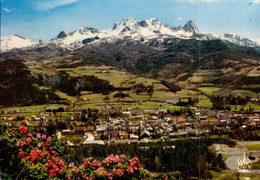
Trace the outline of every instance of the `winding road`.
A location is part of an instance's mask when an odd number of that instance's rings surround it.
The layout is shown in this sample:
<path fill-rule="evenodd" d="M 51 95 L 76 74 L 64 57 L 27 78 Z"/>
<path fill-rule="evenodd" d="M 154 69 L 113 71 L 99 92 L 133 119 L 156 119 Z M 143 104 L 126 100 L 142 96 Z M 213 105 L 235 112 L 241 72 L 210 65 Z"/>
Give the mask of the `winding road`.
<path fill-rule="evenodd" d="M 228 168 L 234 171 L 237 171 L 235 166 L 237 159 L 243 155 L 245 151 L 247 156 L 250 154 L 256 158 L 255 160 L 251 161 L 253 163 L 258 161 L 260 156 L 260 150 L 256 150 L 248 151 L 246 145 L 255 144 L 260 144 L 260 141 L 249 141 L 247 142 L 238 142 L 236 143 L 241 146 L 238 148 L 239 147 L 232 148 L 221 145 L 221 150 L 223 155 L 229 156 L 225 161 L 227 168 Z M 260 169 L 258 170 L 253 170 L 243 171 L 243 173 L 260 174 Z"/>

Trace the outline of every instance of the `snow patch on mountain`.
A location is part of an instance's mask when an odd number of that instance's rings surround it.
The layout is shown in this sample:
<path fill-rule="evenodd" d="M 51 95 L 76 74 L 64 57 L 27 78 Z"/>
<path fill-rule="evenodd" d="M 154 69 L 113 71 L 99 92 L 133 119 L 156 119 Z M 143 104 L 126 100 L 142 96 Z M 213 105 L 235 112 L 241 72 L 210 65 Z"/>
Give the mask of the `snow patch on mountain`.
<path fill-rule="evenodd" d="M 41 41 L 35 41 L 28 39 L 15 35 L 5 37 L 1 37 L 1 52 L 9 51 L 14 48 L 37 47 L 45 45 L 53 45 L 67 49 L 72 50 L 77 49 L 85 45 L 99 45 L 103 43 L 110 43 L 114 44 L 121 40 L 130 40 L 133 42 L 137 42 L 145 44 L 151 46 L 157 47 L 163 44 L 168 44 L 165 40 L 176 41 L 169 44 L 177 44 L 177 39 L 190 39 L 205 40 L 220 39 L 234 43 L 240 46 L 244 46 L 251 47 L 259 46 L 259 44 L 251 40 L 232 33 L 228 33 L 218 37 L 210 34 L 205 34 L 201 32 L 197 27 L 194 22 L 190 20 L 183 26 L 173 27 L 168 25 L 161 22 L 156 18 L 152 18 L 148 20 L 144 20 L 140 21 L 133 18 L 129 17 L 117 23 L 115 23 L 113 28 L 105 30 L 98 30 L 94 28 L 82 27 L 73 32 L 61 31 L 56 37 L 45 43 Z"/>
<path fill-rule="evenodd" d="M 97 29 L 83 27 L 73 32 L 69 33 L 64 31 L 60 32 L 58 36 L 50 42 L 65 48 L 72 49 L 79 48 L 86 44 L 82 42 L 86 39 L 90 39 L 88 44 L 98 44 L 103 42 L 116 43 L 120 39 L 128 39 L 136 41 L 140 41 L 143 43 L 149 42 L 149 40 L 157 38 L 162 43 L 164 38 L 174 37 L 184 39 L 188 39 L 192 38 L 199 39 L 208 39 L 210 38 L 200 32 L 193 21 L 189 21 L 182 27 L 174 28 L 168 25 L 161 22 L 157 19 L 153 18 L 146 20 L 139 21 L 133 18 L 129 17 L 117 23 L 115 23 L 113 29 L 103 30 L 95 30 Z"/>
<path fill-rule="evenodd" d="M 83 46 L 83 42 L 82 41 L 88 38 L 93 38 L 100 34 L 100 31 L 96 29 L 92 28 L 84 27 L 82 27 L 77 30 L 69 33 L 69 32 L 64 31 L 60 32 L 56 38 L 53 39 L 48 43 L 53 44 L 58 45 L 58 46 L 70 49 L 75 49 L 79 48 Z"/>
<path fill-rule="evenodd" d="M 17 35 L 9 35 L 11 36 L 7 36 L 1 37 L 1 53 L 7 51 L 8 51 L 15 48 L 21 48 L 32 47 L 40 44 L 44 42 L 42 41 L 40 41 L 28 39 Z"/>
<path fill-rule="evenodd" d="M 232 33 L 227 33 L 220 37 L 221 39 L 229 41 L 240 46 L 252 47 L 259 46 L 259 44 L 258 43 L 251 40 L 247 38 L 244 38 L 239 35 Z"/>

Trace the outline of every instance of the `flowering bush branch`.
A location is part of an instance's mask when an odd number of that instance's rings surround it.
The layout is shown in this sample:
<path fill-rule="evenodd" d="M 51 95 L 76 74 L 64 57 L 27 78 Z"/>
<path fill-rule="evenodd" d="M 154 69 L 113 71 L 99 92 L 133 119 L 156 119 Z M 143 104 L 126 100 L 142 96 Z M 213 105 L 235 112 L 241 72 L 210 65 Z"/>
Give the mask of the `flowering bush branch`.
<path fill-rule="evenodd" d="M 91 158 L 86 158 L 80 165 L 75 165 L 64 152 L 64 148 L 60 146 L 56 140 L 49 136 L 43 134 L 31 132 L 29 130 L 26 126 L 21 126 L 18 128 L 12 128 L 5 132 L 1 141 L 1 145 L 5 145 L 10 151 L 14 153 L 14 157 L 9 159 L 9 164 L 6 171 L 1 176 L 12 178 L 15 174 L 16 178 L 27 179 L 83 179 L 87 180 L 94 179 L 108 179 L 106 180 L 116 179 L 174 179 L 167 174 L 154 173 L 150 172 L 142 167 L 137 157 L 130 158 L 124 155 L 116 155 L 112 154 L 101 161 Z M 16 167 L 18 171 L 15 173 L 11 174 L 9 166 L 14 166 L 13 162 L 17 163 Z"/>

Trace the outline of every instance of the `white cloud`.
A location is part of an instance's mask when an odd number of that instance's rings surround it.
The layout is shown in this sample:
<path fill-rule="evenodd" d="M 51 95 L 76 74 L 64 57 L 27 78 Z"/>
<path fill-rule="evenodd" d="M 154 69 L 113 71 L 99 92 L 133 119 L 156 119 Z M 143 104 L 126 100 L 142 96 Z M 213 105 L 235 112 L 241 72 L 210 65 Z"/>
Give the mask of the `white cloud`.
<path fill-rule="evenodd" d="M 61 6 L 77 2 L 79 0 L 35 0 L 34 2 L 34 6 L 37 10 L 41 10 L 45 11 L 51 9 Z"/>
<path fill-rule="evenodd" d="M 260 3 L 260 0 L 253 0 L 253 3 Z"/>
<path fill-rule="evenodd" d="M 177 21 L 181 21 L 182 19 L 182 17 L 179 17 L 178 16 Z"/>
<path fill-rule="evenodd" d="M 6 8 L 3 8 L 4 11 L 9 13 L 10 12 L 12 11 Z"/>

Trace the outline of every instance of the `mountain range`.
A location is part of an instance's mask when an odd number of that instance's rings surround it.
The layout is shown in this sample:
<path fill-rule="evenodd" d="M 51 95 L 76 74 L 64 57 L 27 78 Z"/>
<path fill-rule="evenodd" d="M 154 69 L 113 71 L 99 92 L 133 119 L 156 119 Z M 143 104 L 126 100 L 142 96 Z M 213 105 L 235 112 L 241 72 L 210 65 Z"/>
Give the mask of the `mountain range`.
<path fill-rule="evenodd" d="M 111 97 L 96 96 L 108 99 L 112 97 L 111 93 L 117 91 L 125 91 L 129 93 L 135 93 L 137 87 L 155 94 L 149 97 L 160 101 L 164 99 L 156 96 L 169 92 L 174 92 L 181 89 L 196 89 L 201 86 L 212 86 L 220 88 L 218 95 L 224 95 L 235 89 L 244 89 L 260 93 L 260 47 L 258 43 L 235 34 L 228 33 L 218 37 L 211 34 L 203 34 L 192 21 L 188 21 L 184 26 L 174 27 L 164 24 L 155 18 L 141 21 L 131 18 L 127 18 L 118 23 L 115 23 L 112 29 L 102 30 L 86 27 L 82 27 L 72 32 L 61 31 L 57 36 L 49 41 L 32 40 L 15 35 L 1 38 L 0 70 L 0 93 L 4 98 L 0 99 L 0 104 L 9 105 L 26 105 L 60 101 L 61 92 L 71 96 L 79 96 L 83 90 L 97 93 L 110 94 Z M 136 77 L 141 77 L 145 79 L 141 84 L 134 84 L 130 87 L 123 88 L 123 84 L 131 80 L 135 82 Z M 153 83 L 150 87 L 142 88 L 147 79 L 157 80 L 157 86 Z M 129 74 L 130 79 L 125 80 L 125 74 Z M 107 68 L 104 73 L 102 66 Z M 118 72 L 112 76 L 111 72 Z M 114 82 L 117 86 L 111 86 Z M 165 94 L 164 98 L 169 98 Z"/>
<path fill-rule="evenodd" d="M 70 51 L 81 48 L 86 45 L 94 46 L 98 46 L 103 43 L 115 44 L 122 40 L 128 40 L 146 45 L 152 46 L 155 48 L 165 48 L 165 46 L 175 44 L 184 39 L 209 40 L 215 40 L 219 39 L 221 40 L 230 46 L 243 50 L 248 49 L 253 49 L 260 52 L 260 46 L 258 43 L 251 40 L 232 33 L 227 33 L 221 36 L 217 36 L 210 34 L 204 34 L 199 30 L 193 21 L 188 21 L 184 26 L 172 27 L 159 21 L 159 20 L 155 18 L 139 21 L 133 18 L 125 18 L 121 22 L 115 23 L 112 29 L 104 30 L 99 30 L 94 28 L 82 27 L 72 32 L 62 31 L 54 38 L 49 41 L 27 39 L 18 35 L 12 35 L 4 37 L 1 37 L 1 53 L 6 52 L 17 48 L 26 49 L 24 50 L 48 46 L 61 48 L 65 51 L 69 50 Z"/>
<path fill-rule="evenodd" d="M 209 34 L 201 33 L 193 21 L 188 21 L 184 26 L 174 27 L 165 24 L 154 18 L 147 20 L 139 21 L 132 18 L 127 18 L 118 23 L 115 23 L 112 29 L 104 30 L 98 30 L 93 28 L 83 27 L 75 31 L 71 32 L 62 31 L 54 38 L 49 41 L 34 41 L 14 35 L 2 38 L 1 47 L 6 52 L 1 53 L 0 61 L 8 59 L 31 61 L 57 61 L 61 62 L 58 68 L 72 68 L 88 64 L 93 65 L 104 65 L 123 68 L 132 73 L 148 77 L 177 82 L 186 80 L 190 83 L 197 83 L 194 80 L 200 70 L 206 71 L 207 75 L 203 78 L 199 77 L 202 83 L 210 83 L 222 85 L 240 86 L 241 78 L 258 76 L 260 68 L 260 47 L 258 43 L 235 34 L 229 33 L 219 37 Z"/>

